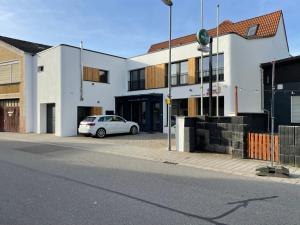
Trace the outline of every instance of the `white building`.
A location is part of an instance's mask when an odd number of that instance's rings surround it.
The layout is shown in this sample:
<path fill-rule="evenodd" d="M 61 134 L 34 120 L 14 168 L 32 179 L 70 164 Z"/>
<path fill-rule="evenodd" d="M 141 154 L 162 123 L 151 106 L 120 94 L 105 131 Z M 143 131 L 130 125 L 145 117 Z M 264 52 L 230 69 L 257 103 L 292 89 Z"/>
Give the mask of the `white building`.
<path fill-rule="evenodd" d="M 165 101 L 167 94 L 167 82 L 168 42 L 163 42 L 151 46 L 147 54 L 130 58 L 125 58 L 97 52 L 66 45 L 59 45 L 40 52 L 33 56 L 33 62 L 37 62 L 37 69 L 32 69 L 31 92 L 24 95 L 31 96 L 28 103 L 31 107 L 32 113 L 27 118 L 27 124 L 33 128 L 25 130 L 40 133 L 53 132 L 59 136 L 69 136 L 76 135 L 78 123 L 82 118 L 90 114 L 119 114 L 127 119 L 138 122 L 144 131 L 163 131 L 167 123 L 167 107 Z M 278 11 L 270 14 L 239 22 L 224 21 L 220 26 L 219 49 L 219 91 L 214 82 L 214 97 L 219 93 L 219 109 L 220 115 L 231 116 L 234 111 L 234 92 L 235 86 L 239 86 L 239 112 L 262 112 L 261 75 L 260 64 L 274 60 L 289 57 L 289 51 L 282 11 Z M 194 34 L 172 40 L 172 83 L 173 115 L 185 115 L 194 116 L 201 114 L 201 89 L 199 67 L 201 54 L 197 49 L 198 45 Z M 208 114 L 208 91 L 207 54 L 204 54 L 203 114 Z M 208 31 L 213 38 L 214 67 L 214 80 L 216 77 L 216 55 L 217 51 L 216 28 Z M 216 97 L 213 103 L 216 107 Z M 30 64 L 35 67 L 34 63 Z"/>

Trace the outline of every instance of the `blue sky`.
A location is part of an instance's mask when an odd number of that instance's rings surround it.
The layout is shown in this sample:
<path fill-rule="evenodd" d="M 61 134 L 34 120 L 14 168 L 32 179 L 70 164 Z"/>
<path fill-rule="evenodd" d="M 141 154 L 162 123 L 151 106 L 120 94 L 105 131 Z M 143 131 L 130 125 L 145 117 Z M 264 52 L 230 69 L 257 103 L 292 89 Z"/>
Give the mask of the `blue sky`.
<path fill-rule="evenodd" d="M 7 36 L 47 44 L 54 45 L 62 43 L 79 46 L 80 40 L 84 41 L 85 48 L 127 57 L 145 53 L 151 44 L 163 41 L 168 38 L 168 8 L 162 4 L 161 0 L 0 0 L 0 35 Z M 221 9 L 220 20 L 228 19 L 238 21 L 282 9 L 284 15 L 291 54 L 295 55 L 300 54 L 299 0 L 205 0 L 205 28 L 211 28 L 216 26 L 216 6 L 219 2 Z M 174 0 L 174 19 L 173 36 L 177 37 L 197 32 L 200 25 L 200 0 Z"/>

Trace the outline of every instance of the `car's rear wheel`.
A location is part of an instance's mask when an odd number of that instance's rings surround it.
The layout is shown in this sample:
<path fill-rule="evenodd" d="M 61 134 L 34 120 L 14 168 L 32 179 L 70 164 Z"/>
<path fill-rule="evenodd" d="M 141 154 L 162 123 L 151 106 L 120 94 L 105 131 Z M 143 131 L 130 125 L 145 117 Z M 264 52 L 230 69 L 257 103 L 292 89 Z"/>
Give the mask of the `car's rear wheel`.
<path fill-rule="evenodd" d="M 104 138 L 106 135 L 106 130 L 103 128 L 101 128 L 97 130 L 96 137 L 100 138 Z"/>
<path fill-rule="evenodd" d="M 136 126 L 132 126 L 130 130 L 130 132 L 132 135 L 136 135 L 138 132 L 138 128 Z"/>

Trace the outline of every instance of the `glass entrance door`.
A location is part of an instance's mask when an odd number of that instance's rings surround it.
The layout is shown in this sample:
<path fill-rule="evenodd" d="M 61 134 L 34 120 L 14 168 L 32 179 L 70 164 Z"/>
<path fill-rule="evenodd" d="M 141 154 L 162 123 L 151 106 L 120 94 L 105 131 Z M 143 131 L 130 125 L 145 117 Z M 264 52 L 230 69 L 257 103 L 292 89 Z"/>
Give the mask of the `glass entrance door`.
<path fill-rule="evenodd" d="M 138 102 L 133 102 L 131 103 L 132 121 L 133 121 L 139 124 L 141 131 L 144 131 L 146 124 L 146 102 L 144 101 L 136 101 Z"/>
<path fill-rule="evenodd" d="M 158 102 L 154 103 L 152 103 L 152 131 L 157 132 L 161 132 L 162 121 L 161 116 L 161 104 Z"/>

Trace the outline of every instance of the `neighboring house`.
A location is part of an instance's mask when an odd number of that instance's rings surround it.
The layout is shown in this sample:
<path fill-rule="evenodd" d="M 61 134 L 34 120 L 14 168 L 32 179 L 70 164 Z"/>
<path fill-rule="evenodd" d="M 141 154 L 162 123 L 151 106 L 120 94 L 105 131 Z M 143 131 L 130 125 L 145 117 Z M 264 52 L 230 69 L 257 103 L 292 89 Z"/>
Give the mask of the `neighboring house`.
<path fill-rule="evenodd" d="M 130 58 L 125 58 L 66 45 L 59 45 L 40 52 L 35 57 L 37 65 L 32 70 L 32 92 L 27 95 L 32 100 L 33 112 L 26 119 L 34 126 L 33 132 L 44 133 L 54 133 L 59 136 L 69 136 L 76 135 L 78 123 L 87 115 L 94 114 L 117 114 L 139 123 L 142 131 L 166 131 L 167 119 L 167 106 L 165 102 L 167 95 L 168 42 L 162 42 L 151 46 L 147 54 Z M 214 113 L 216 109 L 216 92 L 219 91 L 220 101 L 220 114 L 228 116 L 234 113 L 234 89 L 237 84 L 239 88 L 239 112 L 262 112 L 261 79 L 260 64 L 274 59 L 281 59 L 289 56 L 289 52 L 282 11 L 278 11 L 273 13 L 236 23 L 225 21 L 220 25 L 219 50 L 219 72 L 220 88 L 216 91 L 216 85 L 214 81 Z M 201 53 L 197 49 L 198 45 L 194 34 L 172 40 L 172 95 L 173 115 L 184 115 L 195 116 L 200 114 L 200 105 L 201 90 L 199 66 Z M 208 56 L 204 53 L 204 90 L 203 113 L 208 114 Z M 208 31 L 213 38 L 213 79 L 216 80 L 216 28 Z"/>
<path fill-rule="evenodd" d="M 33 106 L 35 101 L 34 95 L 36 72 L 37 68 L 36 63 L 36 53 L 40 52 L 50 47 L 49 46 L 23 41 L 0 36 L 0 131 L 13 132 L 36 132 L 36 127 L 35 123 L 36 119 L 36 110 Z"/>
<path fill-rule="evenodd" d="M 276 132 L 279 125 L 291 125 L 300 126 L 300 56 L 295 57 L 291 57 L 281 60 L 275 61 L 275 77 L 274 82 L 276 90 L 275 91 L 274 106 L 275 128 Z M 272 62 L 261 64 L 263 72 L 263 81 L 264 87 L 263 91 L 264 97 L 264 109 L 271 113 L 271 104 L 272 76 Z"/>

